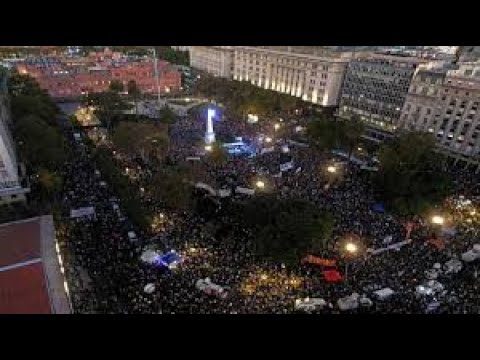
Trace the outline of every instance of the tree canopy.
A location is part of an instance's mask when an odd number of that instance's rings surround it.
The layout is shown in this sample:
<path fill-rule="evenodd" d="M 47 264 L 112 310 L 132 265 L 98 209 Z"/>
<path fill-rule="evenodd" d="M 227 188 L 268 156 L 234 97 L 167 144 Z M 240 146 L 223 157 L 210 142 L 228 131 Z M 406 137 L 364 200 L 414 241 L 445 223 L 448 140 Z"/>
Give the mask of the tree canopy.
<path fill-rule="evenodd" d="M 158 160 L 158 161 L 163 159 L 168 148 L 168 143 L 169 141 L 166 129 L 162 124 L 155 124 L 151 122 L 143 122 L 139 123 L 133 122 L 121 122 L 115 130 L 112 137 L 112 141 L 119 150 L 131 157 L 141 157 L 144 161 Z"/>
<path fill-rule="evenodd" d="M 271 195 L 257 195 L 242 206 L 238 213 L 239 218 L 244 227 L 251 229 L 255 236 L 256 251 L 258 255 L 288 264 L 293 264 L 297 262 L 308 253 L 321 251 L 331 236 L 333 229 L 333 217 L 328 213 L 319 211 L 310 202 L 299 199 L 277 199 Z"/>
<path fill-rule="evenodd" d="M 397 137 L 381 146 L 379 154 L 380 166 L 376 179 L 380 192 L 381 197 L 397 212 L 405 216 L 420 214 L 431 208 L 444 199 L 448 192 L 451 181 L 443 170 L 444 158 L 439 154 L 434 152 L 435 140 L 431 134 L 416 132 L 402 133 Z"/>

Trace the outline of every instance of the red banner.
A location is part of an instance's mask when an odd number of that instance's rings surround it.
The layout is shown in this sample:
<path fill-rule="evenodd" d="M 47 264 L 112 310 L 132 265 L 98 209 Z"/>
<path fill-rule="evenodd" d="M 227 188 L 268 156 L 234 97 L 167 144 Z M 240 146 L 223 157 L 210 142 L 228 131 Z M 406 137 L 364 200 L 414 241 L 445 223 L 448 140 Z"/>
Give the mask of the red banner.
<path fill-rule="evenodd" d="M 341 274 L 336 270 L 326 270 L 322 272 L 324 276 L 326 281 L 329 282 L 338 282 L 343 280 L 343 278 Z"/>
<path fill-rule="evenodd" d="M 311 255 L 307 255 L 302 261 L 304 263 L 308 263 L 321 266 L 330 267 L 334 267 L 338 264 L 336 264 L 336 260 L 322 258 Z"/>
<path fill-rule="evenodd" d="M 432 245 L 436 247 L 438 250 L 442 250 L 445 249 L 445 241 L 441 240 L 443 239 L 431 239 L 426 241 L 427 243 Z"/>

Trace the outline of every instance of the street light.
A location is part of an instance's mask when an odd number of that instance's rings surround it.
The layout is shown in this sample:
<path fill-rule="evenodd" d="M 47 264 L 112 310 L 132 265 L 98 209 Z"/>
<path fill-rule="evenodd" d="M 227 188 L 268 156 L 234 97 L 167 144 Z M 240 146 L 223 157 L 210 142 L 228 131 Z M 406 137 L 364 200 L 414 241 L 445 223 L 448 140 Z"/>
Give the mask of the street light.
<path fill-rule="evenodd" d="M 274 125 L 275 132 L 276 131 L 280 128 L 280 124 L 276 123 Z"/>
<path fill-rule="evenodd" d="M 434 215 L 433 217 L 432 215 L 431 221 L 433 224 L 438 225 L 443 225 L 445 221 L 445 220 L 442 216 L 438 215 Z"/>
<path fill-rule="evenodd" d="M 351 254 L 355 254 L 358 250 L 358 246 L 354 243 L 352 242 L 348 242 L 347 244 L 346 242 L 345 249 L 346 251 Z"/>
<path fill-rule="evenodd" d="M 332 173 L 332 174 L 337 172 L 337 170 L 335 166 L 331 165 L 327 167 L 327 172 Z"/>
<path fill-rule="evenodd" d="M 211 152 L 212 150 L 212 146 L 210 145 L 206 145 L 204 149 L 206 150 L 204 151 Z"/>
<path fill-rule="evenodd" d="M 270 137 L 266 137 L 265 140 L 265 142 L 269 143 L 272 142 L 272 138 Z"/>
<path fill-rule="evenodd" d="M 263 181 L 259 180 L 256 183 L 256 187 L 260 189 L 264 189 L 265 185 L 265 183 Z"/>

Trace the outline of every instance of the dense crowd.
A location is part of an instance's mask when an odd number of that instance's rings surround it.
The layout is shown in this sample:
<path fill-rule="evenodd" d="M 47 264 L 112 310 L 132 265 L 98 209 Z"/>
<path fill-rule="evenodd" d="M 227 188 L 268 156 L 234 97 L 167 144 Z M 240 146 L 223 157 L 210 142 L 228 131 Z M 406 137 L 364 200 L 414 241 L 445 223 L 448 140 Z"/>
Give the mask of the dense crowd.
<path fill-rule="evenodd" d="M 425 313 L 433 301 L 437 304 L 433 311 L 452 313 L 479 313 L 477 262 L 465 263 L 458 273 L 439 272 L 436 279 L 443 284 L 444 290 L 434 295 L 419 295 L 415 289 L 428 280 L 428 271 L 460 256 L 478 241 L 479 224 L 462 213 L 455 214 L 457 234 L 440 249 L 428 243 L 432 230 L 427 221 L 417 218 L 410 237 L 412 241 L 399 249 L 368 256 L 367 252 L 348 260 L 348 276 L 342 282 L 328 283 L 316 266 L 300 265 L 293 269 L 256 258 L 253 248 L 255 234 L 247 229 L 239 229 L 226 211 L 219 211 L 217 222 L 236 230 L 222 232 L 205 216 L 193 212 L 183 213 L 166 212 L 161 203 L 146 202 L 162 215 L 162 228 L 152 237 L 135 228 L 122 211 L 122 205 L 98 171 L 92 158 L 92 150 L 81 141 L 75 141 L 71 130 L 65 130 L 73 150 L 72 157 L 65 167 L 66 176 L 64 206 L 65 229 L 63 242 L 74 312 L 130 313 L 293 313 L 296 298 L 324 298 L 328 305 L 317 311 L 324 313 L 339 313 L 338 299 L 356 293 L 370 297 L 374 301 L 368 306 L 360 306 L 351 312 L 410 313 Z M 320 209 L 328 210 L 335 218 L 334 234 L 325 253 L 330 257 L 338 257 L 341 273 L 346 262 L 338 253 L 337 244 L 346 234 L 356 234 L 366 248 L 376 249 L 405 240 L 407 235 L 405 220 L 373 210 L 374 198 L 369 176 L 357 166 L 306 147 L 289 144 L 287 140 L 294 137 L 303 120 L 281 122 L 281 128 L 275 131 L 272 123 L 248 124 L 244 121 L 234 121 L 225 114 L 214 126 L 218 138 L 240 136 L 261 148 L 274 146 L 274 151 L 252 157 L 229 157 L 224 165 L 198 160 L 205 170 L 203 181 L 215 188 L 234 186 L 254 187 L 254 180 L 261 178 L 267 185 L 265 189 L 282 198 L 297 197 L 310 200 Z M 205 125 L 202 115 L 190 114 L 171 126 L 169 161 L 180 164 L 188 157 L 204 155 L 202 141 Z M 146 246 L 163 251 L 175 248 L 185 260 L 174 270 L 160 270 L 139 260 Z M 480 193 L 474 172 L 453 166 L 449 169 L 457 175 L 452 198 L 462 195 L 471 199 L 473 208 L 479 205 Z M 207 277 L 227 290 L 227 299 L 201 293 L 195 286 L 196 281 Z M 95 207 L 95 218 L 70 219 L 70 210 L 88 206 Z M 138 187 L 148 187 L 149 176 L 156 171 L 144 164 L 138 167 Z M 374 298 L 373 291 L 389 287 L 396 293 L 383 301 Z M 324 168 L 333 161 L 338 168 L 338 174 L 331 176 Z M 217 202 L 218 206 L 241 200 L 241 196 L 236 195 Z M 293 160 L 294 169 L 280 173 L 279 165 Z M 155 290 L 150 293 L 144 291 L 145 284 L 153 284 Z M 272 137 L 272 142 L 265 145 L 265 137 Z M 136 232 L 136 239 L 128 236 L 130 231 Z"/>

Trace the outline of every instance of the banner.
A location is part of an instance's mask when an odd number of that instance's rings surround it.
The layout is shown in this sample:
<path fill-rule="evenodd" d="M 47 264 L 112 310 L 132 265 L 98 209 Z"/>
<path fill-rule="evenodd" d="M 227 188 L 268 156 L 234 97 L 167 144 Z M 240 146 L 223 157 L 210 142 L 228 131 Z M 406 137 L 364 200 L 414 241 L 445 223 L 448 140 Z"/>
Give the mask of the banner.
<path fill-rule="evenodd" d="M 281 164 L 280 165 L 280 171 L 283 172 L 287 171 L 294 168 L 294 164 L 293 161 L 289 161 L 289 162 Z"/>
<path fill-rule="evenodd" d="M 261 153 L 262 154 L 274 152 L 275 148 L 273 146 L 271 147 L 262 148 Z"/>
<path fill-rule="evenodd" d="M 343 278 L 341 274 L 336 270 L 326 270 L 322 272 L 324 276 L 326 281 L 329 282 L 338 282 L 343 280 Z"/>
<path fill-rule="evenodd" d="M 330 267 L 334 267 L 337 265 L 336 260 L 317 257 L 312 255 L 307 255 L 303 260 L 302 258 L 302 263 L 308 263 L 321 266 Z"/>
<path fill-rule="evenodd" d="M 76 209 L 72 209 L 70 213 L 70 217 L 73 218 L 89 217 L 91 216 L 95 217 L 95 210 L 93 206 L 89 207 L 85 207 Z"/>
<path fill-rule="evenodd" d="M 215 196 L 217 195 L 217 192 L 210 186 L 204 183 L 200 182 L 199 182 L 195 184 L 195 187 L 198 188 L 203 189 L 207 191 L 211 194 Z"/>
<path fill-rule="evenodd" d="M 202 159 L 199 157 L 195 157 L 189 156 L 191 157 L 186 157 L 186 161 L 199 161 Z"/>
<path fill-rule="evenodd" d="M 409 239 L 407 240 L 395 243 L 386 247 L 377 249 L 370 249 L 372 248 L 367 249 L 367 253 L 369 253 L 373 255 L 376 255 L 386 251 L 394 249 L 398 250 L 399 249 L 403 246 L 411 242 L 411 240 Z"/>
<path fill-rule="evenodd" d="M 255 194 L 255 190 L 253 189 L 245 188 L 241 187 L 237 187 L 235 190 L 236 193 L 244 194 L 249 195 L 253 195 Z"/>

